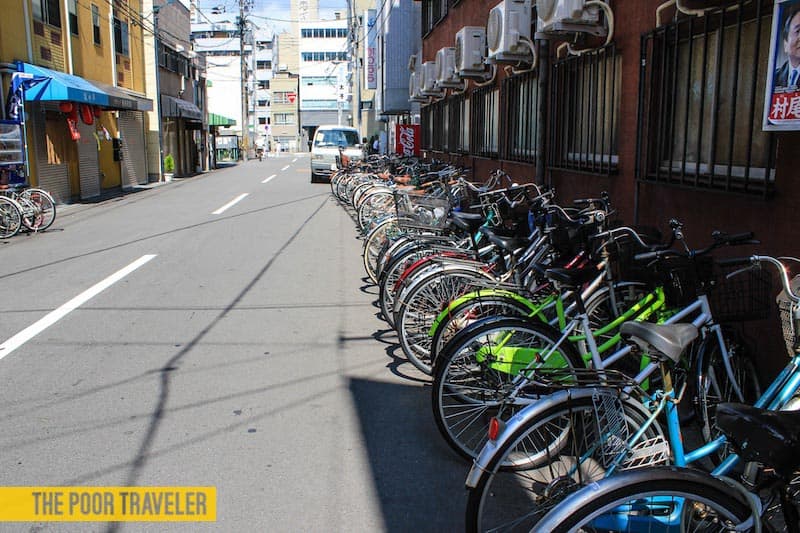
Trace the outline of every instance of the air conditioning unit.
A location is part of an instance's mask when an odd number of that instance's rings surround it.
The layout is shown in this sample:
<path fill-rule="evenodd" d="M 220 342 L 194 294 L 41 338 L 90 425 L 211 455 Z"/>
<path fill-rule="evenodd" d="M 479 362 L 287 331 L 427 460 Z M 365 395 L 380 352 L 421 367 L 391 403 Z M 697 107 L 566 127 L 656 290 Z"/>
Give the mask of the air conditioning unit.
<path fill-rule="evenodd" d="M 487 60 L 491 62 L 519 62 L 533 57 L 529 44 L 531 35 L 531 0 L 504 0 L 490 11 L 487 26 L 487 37 L 488 51 Z"/>
<path fill-rule="evenodd" d="M 427 102 L 427 97 L 423 96 L 420 91 L 421 88 L 419 80 L 422 72 L 411 72 L 409 79 L 409 102 Z"/>
<path fill-rule="evenodd" d="M 444 47 L 437 52 L 436 59 L 436 86 L 442 88 L 462 88 L 462 81 L 456 72 L 455 67 L 455 55 L 456 49 L 453 47 Z"/>
<path fill-rule="evenodd" d="M 435 61 L 427 61 L 422 64 L 420 80 L 420 95 L 436 97 L 442 95 L 442 90 L 436 86 L 437 76 L 437 66 Z"/>
<path fill-rule="evenodd" d="M 463 78 L 481 78 L 485 77 L 485 69 L 486 33 L 485 28 L 473 26 L 465 26 L 458 31 L 456 35 L 455 50 L 455 62 L 457 74 Z"/>
<path fill-rule="evenodd" d="M 600 7 L 596 5 L 586 6 L 586 0 L 537 0 L 537 32 L 553 35 L 571 35 L 575 33 L 587 33 L 598 36 L 603 36 L 607 35 L 607 30 L 600 20 Z"/>

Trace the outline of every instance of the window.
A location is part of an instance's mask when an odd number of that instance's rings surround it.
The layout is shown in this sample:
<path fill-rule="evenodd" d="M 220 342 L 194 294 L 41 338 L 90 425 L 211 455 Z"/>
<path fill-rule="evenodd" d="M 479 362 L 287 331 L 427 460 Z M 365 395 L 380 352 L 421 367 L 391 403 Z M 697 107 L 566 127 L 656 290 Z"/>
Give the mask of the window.
<path fill-rule="evenodd" d="M 69 26 L 70 30 L 73 35 L 79 35 L 78 19 L 77 10 L 77 0 L 69 0 L 68 5 L 68 12 Z"/>
<path fill-rule="evenodd" d="M 347 52 L 302 52 L 301 57 L 302 60 L 308 62 L 314 62 L 347 61 Z"/>
<path fill-rule="evenodd" d="M 41 21 L 55 27 L 61 28 L 61 21 L 60 4 L 61 0 L 32 0 L 33 12 L 33 16 L 34 20 Z"/>
<path fill-rule="evenodd" d="M 267 123 L 267 118 L 265 117 L 258 117 L 258 123 L 261 125 L 266 125 Z"/>
<path fill-rule="evenodd" d="M 506 131 L 503 155 L 504 159 L 528 162 L 536 162 L 536 142 L 538 130 L 539 90 L 539 80 L 535 73 L 525 73 L 506 78 L 503 82 L 504 106 L 503 113 Z"/>
<path fill-rule="evenodd" d="M 290 113 L 274 113 L 273 116 L 274 124 L 279 125 L 291 125 L 295 124 L 295 118 L 294 114 Z"/>
<path fill-rule="evenodd" d="M 471 127 L 472 137 L 470 143 L 473 154 L 486 157 L 497 157 L 498 153 L 499 129 L 499 90 L 491 86 L 474 90 L 470 97 L 471 109 Z"/>
<path fill-rule="evenodd" d="M 264 69 L 268 70 L 272 68 L 272 62 L 269 60 L 257 60 L 256 64 L 256 68 L 260 70 L 264 70 Z"/>
<path fill-rule="evenodd" d="M 421 28 L 423 37 L 432 30 L 434 26 L 446 16 L 448 11 L 448 0 L 422 0 L 422 21 Z"/>
<path fill-rule="evenodd" d="M 93 38 L 94 44 L 99 45 L 101 44 L 100 19 L 99 10 L 96 5 L 92 4 L 91 8 L 92 16 L 93 34 Z"/>
<path fill-rule="evenodd" d="M 114 44 L 116 53 L 126 56 L 129 56 L 129 44 L 128 23 L 116 18 L 114 20 Z"/>
<path fill-rule="evenodd" d="M 773 134 L 763 131 L 760 123 L 763 112 L 767 62 L 758 60 L 769 51 L 771 9 L 762 2 L 748 2 L 741 0 L 736 10 L 714 10 L 698 21 L 693 17 L 683 18 L 642 37 L 642 57 L 636 174 L 639 180 L 699 188 L 767 196 L 774 191 L 775 142 Z"/>
<path fill-rule="evenodd" d="M 269 80 L 259 80 L 258 83 L 258 88 L 261 89 L 269 89 L 270 85 L 270 84 Z"/>
<path fill-rule="evenodd" d="M 262 107 L 267 107 L 268 105 L 268 100 L 258 100 L 257 102 L 257 106 Z"/>
<path fill-rule="evenodd" d="M 578 170 L 607 175 L 616 171 L 619 161 L 617 132 L 620 101 L 621 59 L 613 44 L 597 50 L 553 63 L 550 107 L 552 111 L 551 129 L 549 137 L 549 160 L 551 168 Z M 629 102 L 626 112 L 635 113 L 633 103 Z"/>
<path fill-rule="evenodd" d="M 288 97 L 289 92 L 273 92 L 273 104 L 287 104 L 291 103 Z"/>

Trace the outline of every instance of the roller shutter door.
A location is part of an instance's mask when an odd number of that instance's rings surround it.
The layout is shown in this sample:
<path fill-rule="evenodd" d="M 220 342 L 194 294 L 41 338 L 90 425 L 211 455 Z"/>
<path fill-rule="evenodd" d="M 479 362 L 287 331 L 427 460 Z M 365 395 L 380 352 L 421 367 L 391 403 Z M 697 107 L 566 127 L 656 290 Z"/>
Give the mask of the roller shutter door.
<path fill-rule="evenodd" d="M 148 183 L 143 117 L 143 113 L 136 111 L 119 111 L 118 125 L 122 141 L 121 147 L 122 157 L 121 166 L 122 188 L 130 188 L 136 185 L 143 185 Z"/>
<path fill-rule="evenodd" d="M 85 124 L 79 118 L 78 123 L 78 127 L 81 137 L 78 141 L 78 149 L 81 199 L 86 199 L 99 196 L 101 191 L 100 182 L 100 173 L 97 140 L 95 136 L 95 125 L 89 126 Z"/>
<path fill-rule="evenodd" d="M 60 146 L 66 142 L 72 142 L 67 139 L 67 125 L 56 120 L 45 121 L 45 109 L 58 110 L 54 104 L 47 105 L 34 106 L 28 118 L 28 123 L 33 125 L 33 140 L 36 162 L 37 186 L 49 192 L 57 203 L 63 203 L 69 200 L 71 196 L 71 191 L 69 177 L 69 170 L 66 162 L 56 164 L 50 163 L 48 147 Z"/>

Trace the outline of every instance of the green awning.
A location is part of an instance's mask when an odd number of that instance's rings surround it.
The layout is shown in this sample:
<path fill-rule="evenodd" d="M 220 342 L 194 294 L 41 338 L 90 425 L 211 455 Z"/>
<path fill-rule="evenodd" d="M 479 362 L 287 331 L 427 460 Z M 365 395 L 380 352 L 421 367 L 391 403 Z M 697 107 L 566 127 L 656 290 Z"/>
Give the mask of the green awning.
<path fill-rule="evenodd" d="M 231 126 L 236 125 L 236 120 L 232 119 L 213 113 L 208 113 L 208 126 Z"/>

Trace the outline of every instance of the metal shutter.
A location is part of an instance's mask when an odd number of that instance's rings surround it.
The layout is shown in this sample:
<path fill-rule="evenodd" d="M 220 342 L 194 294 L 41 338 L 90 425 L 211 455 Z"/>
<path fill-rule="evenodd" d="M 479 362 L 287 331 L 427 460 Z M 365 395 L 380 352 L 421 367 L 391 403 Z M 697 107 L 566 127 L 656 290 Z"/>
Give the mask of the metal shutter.
<path fill-rule="evenodd" d="M 77 124 L 81 137 L 78 141 L 78 149 L 81 199 L 86 199 L 99 196 L 101 191 L 100 184 L 100 170 L 99 165 L 97 140 L 95 136 L 95 125 L 89 126 L 84 124 L 80 118 Z"/>
<path fill-rule="evenodd" d="M 122 155 L 121 168 L 122 188 L 130 188 L 134 186 L 147 184 L 148 180 L 143 117 L 143 113 L 136 111 L 119 111 L 118 125 L 122 141 L 121 146 Z"/>
<path fill-rule="evenodd" d="M 28 117 L 28 124 L 33 126 L 33 142 L 35 155 L 37 176 L 36 185 L 49 192 L 57 203 L 62 203 L 70 199 L 71 193 L 68 167 L 66 163 L 58 164 L 49 164 L 48 159 L 48 154 L 46 142 L 47 138 L 47 132 L 45 116 L 45 109 L 58 110 L 55 104 L 50 105 L 32 106 L 32 111 Z M 64 131 L 63 135 L 68 135 L 66 131 L 67 125 L 63 124 Z"/>

